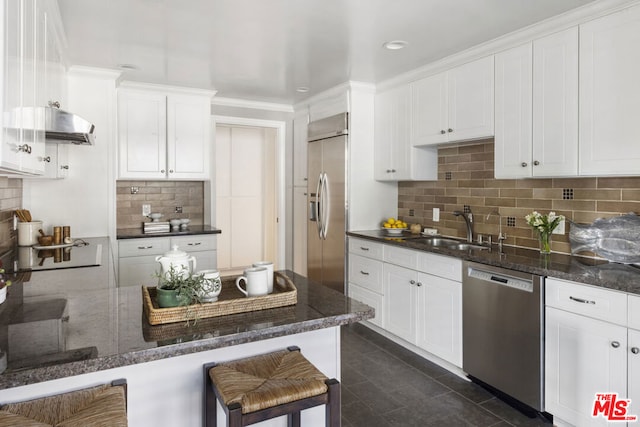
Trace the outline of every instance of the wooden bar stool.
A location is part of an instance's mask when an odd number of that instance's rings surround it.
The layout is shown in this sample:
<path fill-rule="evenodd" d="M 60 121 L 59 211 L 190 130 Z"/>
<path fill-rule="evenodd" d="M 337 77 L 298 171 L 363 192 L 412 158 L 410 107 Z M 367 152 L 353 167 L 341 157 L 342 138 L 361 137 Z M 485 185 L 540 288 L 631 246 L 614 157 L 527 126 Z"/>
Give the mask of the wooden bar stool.
<path fill-rule="evenodd" d="M 7 404 L 0 406 L 0 427 L 45 427 L 49 426 L 72 427 L 127 427 L 126 386 L 126 380 L 122 379 L 103 385 L 28 401 Z"/>
<path fill-rule="evenodd" d="M 217 414 L 216 399 L 219 400 L 227 416 L 227 425 L 231 427 L 245 426 L 287 414 L 289 426 L 300 426 L 300 410 L 326 404 L 326 427 L 339 427 L 341 422 L 340 407 L 340 383 L 335 379 L 329 379 L 323 374 L 301 354 L 299 347 L 288 347 L 288 349 L 219 364 L 213 363 L 204 365 L 204 388 L 203 416 L 205 427 L 215 427 L 217 423 Z"/>

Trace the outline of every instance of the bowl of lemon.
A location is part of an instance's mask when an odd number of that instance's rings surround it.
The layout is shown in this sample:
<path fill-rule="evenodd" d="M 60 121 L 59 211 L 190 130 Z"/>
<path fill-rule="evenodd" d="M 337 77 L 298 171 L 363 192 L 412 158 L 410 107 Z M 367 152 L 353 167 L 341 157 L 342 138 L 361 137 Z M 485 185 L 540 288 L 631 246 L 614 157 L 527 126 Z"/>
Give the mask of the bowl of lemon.
<path fill-rule="evenodd" d="M 389 235 L 401 235 L 403 231 L 407 230 L 408 224 L 405 222 L 395 218 L 389 218 L 382 222 L 382 229 Z"/>

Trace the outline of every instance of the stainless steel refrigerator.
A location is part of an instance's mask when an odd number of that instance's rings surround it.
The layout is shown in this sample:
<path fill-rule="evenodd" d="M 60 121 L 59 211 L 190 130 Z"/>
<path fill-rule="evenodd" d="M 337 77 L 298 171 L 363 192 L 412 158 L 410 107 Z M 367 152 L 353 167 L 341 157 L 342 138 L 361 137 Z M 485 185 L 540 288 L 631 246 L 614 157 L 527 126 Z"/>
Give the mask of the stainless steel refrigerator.
<path fill-rule="evenodd" d="M 307 190 L 308 204 L 307 263 L 308 277 L 314 281 L 345 293 L 345 272 L 346 192 L 346 158 L 348 127 L 348 114 L 344 113 L 310 123 L 308 129 L 308 185 Z"/>

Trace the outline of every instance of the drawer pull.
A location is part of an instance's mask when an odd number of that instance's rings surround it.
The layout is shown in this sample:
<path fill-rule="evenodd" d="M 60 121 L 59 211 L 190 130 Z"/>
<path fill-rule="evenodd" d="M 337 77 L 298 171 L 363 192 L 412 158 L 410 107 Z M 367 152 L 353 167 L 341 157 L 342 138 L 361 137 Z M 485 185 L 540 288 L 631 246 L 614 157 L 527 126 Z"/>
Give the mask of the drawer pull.
<path fill-rule="evenodd" d="M 612 343 L 611 341 L 611 346 L 614 348 L 618 348 L 620 347 L 620 343 L 617 341 L 613 341 Z"/>
<path fill-rule="evenodd" d="M 191 246 L 197 246 L 201 245 L 201 242 L 197 242 L 195 243 L 189 243 L 186 245 Z"/>
<path fill-rule="evenodd" d="M 422 284 L 421 282 L 417 282 L 416 284 L 419 288 L 420 286 L 421 288 Z"/>
<path fill-rule="evenodd" d="M 364 251 L 369 251 L 369 248 L 367 247 L 362 247 L 361 245 L 360 249 Z"/>
<path fill-rule="evenodd" d="M 596 303 L 596 302 L 591 300 L 587 300 L 570 296 L 569 298 L 574 301 L 581 303 L 595 305 Z"/>
<path fill-rule="evenodd" d="M 408 282 L 412 285 L 414 285 L 416 283 L 415 280 L 413 280 L 413 279 Z"/>
<path fill-rule="evenodd" d="M 138 246 L 138 249 L 144 250 L 145 249 L 150 249 L 154 247 L 151 245 L 149 246 Z"/>
<path fill-rule="evenodd" d="M 363 275 L 369 276 L 368 275 L 371 273 L 364 271 L 360 270 L 362 271 L 359 272 Z"/>
<path fill-rule="evenodd" d="M 632 353 L 637 355 L 638 354 L 640 353 L 640 349 L 637 347 L 632 347 L 631 350 Z"/>

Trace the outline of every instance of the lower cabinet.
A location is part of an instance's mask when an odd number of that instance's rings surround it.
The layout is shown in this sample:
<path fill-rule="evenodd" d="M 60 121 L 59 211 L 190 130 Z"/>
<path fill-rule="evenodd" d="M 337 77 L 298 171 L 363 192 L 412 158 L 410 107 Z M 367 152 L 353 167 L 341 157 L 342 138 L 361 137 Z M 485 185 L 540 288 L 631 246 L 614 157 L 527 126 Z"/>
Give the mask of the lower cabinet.
<path fill-rule="evenodd" d="M 157 286 L 157 279 L 154 274 L 159 271 L 159 264 L 154 258 L 170 250 L 173 245 L 195 257 L 196 261 L 196 270 L 215 269 L 217 265 L 216 236 L 212 234 L 198 235 L 163 237 L 155 237 L 135 239 L 125 239 L 119 240 L 118 287 L 133 286 Z"/>
<path fill-rule="evenodd" d="M 593 418 L 595 394 L 617 393 L 619 399 L 632 399 L 627 409 L 627 415 L 640 415 L 640 334 L 632 320 L 634 299 L 640 298 L 622 293 L 551 278 L 546 278 L 545 365 L 545 410 L 554 416 L 554 420 L 576 426 L 602 426 L 611 424 L 601 411 Z"/>
<path fill-rule="evenodd" d="M 362 302 L 374 308 L 376 316 L 368 321 L 379 327 L 384 328 L 386 323 L 384 319 L 384 312 L 383 305 L 384 301 L 383 290 L 383 279 L 382 274 L 383 266 L 382 257 L 383 245 L 377 243 L 359 239 L 349 238 L 349 245 L 348 278 L 349 279 L 348 292 L 349 297 Z"/>

